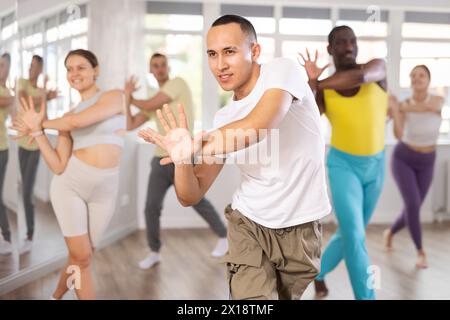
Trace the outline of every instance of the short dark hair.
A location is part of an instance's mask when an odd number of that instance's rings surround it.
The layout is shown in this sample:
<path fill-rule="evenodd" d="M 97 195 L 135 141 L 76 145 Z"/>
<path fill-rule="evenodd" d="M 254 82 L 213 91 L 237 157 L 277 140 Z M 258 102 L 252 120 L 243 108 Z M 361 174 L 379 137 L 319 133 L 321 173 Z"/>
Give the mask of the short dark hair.
<path fill-rule="evenodd" d="M 250 21 L 241 16 L 235 15 L 224 15 L 215 20 L 211 26 L 212 27 L 229 24 L 232 23 L 238 23 L 241 29 L 247 36 L 254 37 L 255 41 L 257 41 L 257 37 L 256 32 L 253 25 L 252 25 Z"/>
<path fill-rule="evenodd" d="M 43 58 L 39 55 L 33 55 L 32 58 L 32 60 L 36 60 L 40 65 L 41 66 L 43 66 Z"/>
<path fill-rule="evenodd" d="M 82 49 L 80 49 L 70 50 L 66 57 L 64 61 L 64 65 L 66 65 L 68 58 L 73 55 L 77 55 L 85 58 L 90 63 L 93 68 L 97 67 L 99 65 L 97 57 L 96 58 L 95 54 L 88 50 Z"/>
<path fill-rule="evenodd" d="M 7 52 L 6 52 L 2 54 L 1 57 L 2 58 L 6 60 L 7 60 L 8 64 L 12 63 L 11 62 L 11 57 L 9 53 Z"/>
<path fill-rule="evenodd" d="M 158 58 L 162 57 L 166 59 L 167 61 L 167 56 L 158 52 L 155 53 L 151 55 L 153 56 L 150 57 L 150 61 L 154 59 L 154 58 Z"/>
<path fill-rule="evenodd" d="M 431 80 L 431 73 L 429 69 L 426 65 L 422 64 L 421 65 L 417 65 L 412 68 L 411 72 L 417 68 L 423 68 L 427 74 L 430 80 Z"/>
<path fill-rule="evenodd" d="M 328 35 L 328 44 L 331 45 L 334 40 L 335 36 L 338 31 L 345 30 L 349 30 L 353 32 L 353 29 L 350 27 L 346 25 L 340 25 L 342 26 L 338 26 L 334 27 Z"/>

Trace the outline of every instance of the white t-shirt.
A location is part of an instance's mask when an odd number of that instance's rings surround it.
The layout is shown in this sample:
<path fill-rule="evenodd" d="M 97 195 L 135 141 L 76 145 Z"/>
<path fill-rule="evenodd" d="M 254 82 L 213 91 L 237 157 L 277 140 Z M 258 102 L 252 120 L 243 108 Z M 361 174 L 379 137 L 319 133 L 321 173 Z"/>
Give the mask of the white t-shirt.
<path fill-rule="evenodd" d="M 260 75 L 251 93 L 243 99 L 236 101 L 231 98 L 226 106 L 215 113 L 214 128 L 219 128 L 246 117 L 260 100 L 266 90 L 273 88 L 285 90 L 295 97 L 288 111 L 277 128 L 269 130 L 265 139 L 249 147 L 227 155 L 227 161 L 234 160 L 241 172 L 241 184 L 233 196 L 232 208 L 238 210 L 244 215 L 257 223 L 269 228 L 284 228 L 320 219 L 330 213 L 331 208 L 327 192 L 324 158 L 325 158 L 325 145 L 318 108 L 311 90 L 301 74 L 300 66 L 292 60 L 285 58 L 278 58 L 266 64 L 261 65 Z M 250 160 L 250 154 L 257 148 L 262 150 L 261 154 L 268 156 L 258 158 L 256 162 L 242 161 L 244 159 Z"/>

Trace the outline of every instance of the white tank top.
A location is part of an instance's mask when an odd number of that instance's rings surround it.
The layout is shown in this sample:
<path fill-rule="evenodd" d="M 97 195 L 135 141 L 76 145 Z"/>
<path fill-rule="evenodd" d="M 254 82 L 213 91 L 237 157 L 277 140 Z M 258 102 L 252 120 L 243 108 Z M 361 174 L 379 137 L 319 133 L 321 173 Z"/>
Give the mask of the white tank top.
<path fill-rule="evenodd" d="M 402 141 L 405 143 L 410 144 L 416 146 L 430 146 L 435 145 L 439 136 L 439 131 L 442 119 L 440 114 L 433 112 L 406 112 L 405 117 L 404 131 Z M 430 96 L 428 96 L 426 101 L 430 101 Z M 416 103 L 413 99 L 410 99 L 412 103 Z"/>
<path fill-rule="evenodd" d="M 126 120 L 125 115 L 119 114 L 121 115 L 116 115 L 87 127 L 76 129 L 71 131 L 71 135 L 73 140 L 73 150 L 76 150 L 100 144 L 113 144 L 123 146 L 124 144 L 124 138 L 118 135 L 116 131 L 125 130 L 126 126 Z M 99 91 L 96 95 L 89 99 L 80 103 L 75 109 L 73 113 L 78 113 L 95 104 L 103 92 Z"/>

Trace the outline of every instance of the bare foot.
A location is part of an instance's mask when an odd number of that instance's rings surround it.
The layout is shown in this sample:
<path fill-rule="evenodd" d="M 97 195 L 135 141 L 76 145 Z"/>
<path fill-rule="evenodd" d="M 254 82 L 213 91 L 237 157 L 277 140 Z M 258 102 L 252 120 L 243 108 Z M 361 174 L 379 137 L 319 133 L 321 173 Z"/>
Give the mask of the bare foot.
<path fill-rule="evenodd" d="M 392 245 L 393 235 L 390 229 L 386 229 L 383 233 L 383 237 L 385 248 L 389 251 L 391 251 L 393 249 Z"/>
<path fill-rule="evenodd" d="M 426 269 L 428 266 L 426 256 L 424 252 L 419 252 L 418 255 L 416 265 L 417 268 L 422 269 Z"/>
<path fill-rule="evenodd" d="M 315 292 L 317 298 L 323 298 L 327 296 L 328 294 L 328 290 L 327 288 L 324 280 L 314 280 Z"/>

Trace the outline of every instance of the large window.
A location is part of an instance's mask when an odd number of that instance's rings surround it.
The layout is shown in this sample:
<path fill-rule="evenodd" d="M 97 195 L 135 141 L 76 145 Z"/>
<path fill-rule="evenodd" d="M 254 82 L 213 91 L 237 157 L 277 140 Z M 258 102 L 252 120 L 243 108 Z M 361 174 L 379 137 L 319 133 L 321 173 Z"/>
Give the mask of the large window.
<path fill-rule="evenodd" d="M 6 87 L 12 92 L 14 88 L 15 82 L 19 74 L 20 69 L 18 56 L 19 48 L 18 34 L 16 18 L 14 12 L 12 12 L 0 18 L 0 55 L 4 53 L 9 53 L 11 58 L 10 70 L 9 71 L 9 76 L 6 83 Z M 5 123 L 6 127 L 9 127 L 11 124 L 11 118 L 9 115 Z"/>
<path fill-rule="evenodd" d="M 235 14 L 243 16 L 251 22 L 257 33 L 258 42 L 262 48 L 258 62 L 265 63 L 273 59 L 275 55 L 275 44 L 276 20 L 274 17 L 274 6 L 257 6 L 233 4 L 221 4 L 221 15 L 230 14 Z M 222 108 L 232 96 L 232 92 L 225 92 L 219 86 L 220 105 Z"/>
<path fill-rule="evenodd" d="M 295 61 L 297 61 L 301 52 L 306 58 L 306 49 L 314 56 L 317 49 L 318 55 L 318 63 L 321 67 L 329 62 L 329 56 L 327 52 L 327 36 L 332 27 L 331 12 L 328 8 L 289 7 L 288 7 L 283 7 L 282 16 L 279 22 L 281 49 L 282 56 L 290 58 Z M 329 69 L 326 69 L 320 78 L 328 77 L 329 73 Z M 305 71 L 303 75 L 306 80 L 308 78 Z"/>
<path fill-rule="evenodd" d="M 450 78 L 447 73 L 450 69 L 450 14 L 446 13 L 436 13 L 412 12 L 406 11 L 404 18 L 404 22 L 401 29 L 403 40 L 401 45 L 400 76 L 400 87 L 403 88 L 402 93 L 405 96 L 411 95 L 409 74 L 413 67 L 420 64 L 425 64 L 430 70 L 432 76 L 430 86 L 433 92 L 441 95 L 445 97 L 447 102 L 443 109 L 442 113 L 443 121 L 441 127 L 442 137 L 448 139 L 450 132 L 450 107 L 448 104 L 450 97 Z"/>
<path fill-rule="evenodd" d="M 260 63 L 264 63 L 270 61 L 275 56 L 275 43 L 276 21 L 274 17 L 274 6 L 261 6 L 221 4 L 221 15 L 230 14 L 235 14 L 243 16 L 253 24 L 258 36 L 258 42 L 261 46 L 261 54 L 259 60 Z"/>
<path fill-rule="evenodd" d="M 353 29 L 358 39 L 358 50 L 357 63 L 365 63 L 374 58 L 387 58 L 387 42 L 388 12 L 383 11 L 376 7 L 373 9 L 364 10 L 348 9 L 339 9 L 339 18 L 336 24 L 339 25 L 347 25 Z"/>
<path fill-rule="evenodd" d="M 317 50 L 318 55 L 318 62 L 319 66 L 323 66 L 329 63 L 329 56 L 327 52 L 327 36 L 332 27 L 331 10 L 327 8 L 293 7 L 283 7 L 281 17 L 279 20 L 279 42 L 281 45 L 281 55 L 289 58 L 299 63 L 304 63 L 299 57 L 299 52 L 306 56 L 307 49 L 313 58 Z M 329 123 L 324 116 L 322 120 L 323 129 L 327 137 L 329 137 Z M 327 67 L 320 78 L 321 79 L 329 75 L 329 69 Z M 302 67 L 303 77 L 306 81 L 307 75 Z"/>
<path fill-rule="evenodd" d="M 282 12 L 282 16 L 279 22 L 279 29 L 281 34 L 292 35 L 317 36 L 327 36 L 332 28 L 332 22 L 330 18 L 330 9 L 320 8 L 294 7 L 283 7 Z"/>
<path fill-rule="evenodd" d="M 9 77 L 7 81 L 7 88 L 13 88 L 14 84 L 14 80 L 18 77 L 20 68 L 19 67 L 19 61 L 18 56 L 19 46 L 17 32 L 17 23 L 14 11 L 0 18 L 0 55 L 6 52 L 10 53 L 11 59 L 11 63 Z"/>
<path fill-rule="evenodd" d="M 202 97 L 202 75 L 203 39 L 203 23 L 202 4 L 198 3 L 166 2 L 153 2 L 147 2 L 147 13 L 145 19 L 145 49 L 148 62 L 151 55 L 157 52 L 167 55 L 169 61 L 170 73 L 170 77 L 181 77 L 187 82 L 192 92 L 194 106 L 195 124 L 195 128 L 200 128 Z M 154 77 L 148 74 L 148 94 L 150 95 L 158 91 L 158 85 Z"/>
<path fill-rule="evenodd" d="M 66 79 L 66 70 L 64 64 L 64 60 L 67 53 L 71 50 L 80 48 L 87 49 L 87 30 L 88 26 L 86 5 L 72 6 L 53 15 L 42 18 L 32 23 L 19 27 L 21 42 L 21 77 L 28 78 L 28 71 L 32 55 L 37 54 L 44 58 L 44 70 L 43 74 L 38 81 L 38 86 L 44 86 L 44 77 L 47 77 L 47 89 L 57 89 L 59 93 L 58 98 L 53 100 L 48 103 L 48 117 L 51 118 L 59 117 L 69 110 L 71 106 L 79 102 L 80 97 L 75 91 L 71 89 Z"/>

